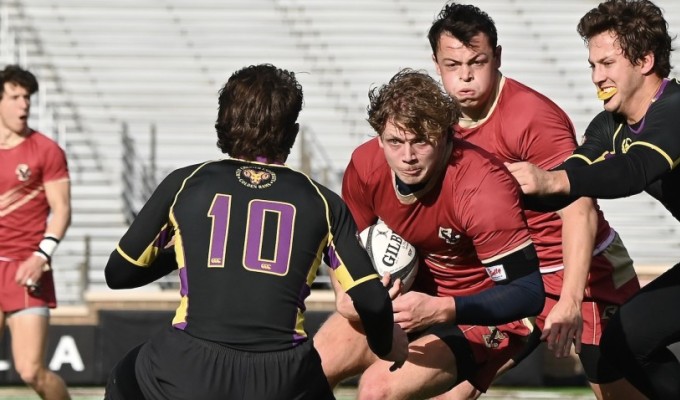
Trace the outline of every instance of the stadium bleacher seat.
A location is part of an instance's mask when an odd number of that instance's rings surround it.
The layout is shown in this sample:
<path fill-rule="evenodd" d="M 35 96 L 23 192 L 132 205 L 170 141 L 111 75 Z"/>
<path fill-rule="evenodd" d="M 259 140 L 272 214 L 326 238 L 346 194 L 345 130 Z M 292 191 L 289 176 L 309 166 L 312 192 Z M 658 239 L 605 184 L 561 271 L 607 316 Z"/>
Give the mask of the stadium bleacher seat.
<path fill-rule="evenodd" d="M 126 225 L 122 195 L 122 125 L 127 124 L 141 158 L 151 153 L 150 126 L 157 127 L 157 179 L 179 165 L 223 157 L 215 147 L 214 126 L 218 90 L 232 72 L 245 65 L 267 62 L 295 71 L 304 88 L 306 99 L 301 118 L 307 140 L 315 146 L 313 163 L 332 173 L 331 189 L 338 190 L 339 179 L 353 148 L 373 135 L 365 117 L 368 88 L 386 81 L 401 68 L 409 67 L 434 73 L 426 30 L 445 1 L 363 0 L 232 0 L 167 0 L 161 4 L 152 0 L 93 1 L 89 0 L 6 0 L 1 4 L 11 30 L 26 49 L 28 66 L 39 75 L 42 90 L 64 133 L 73 181 L 74 214 L 72 226 L 54 261 L 65 271 L 56 275 L 62 303 L 82 302 L 82 285 L 74 281 L 85 265 L 90 288 L 104 290 L 102 270 L 107 257 Z M 579 17 L 598 3 L 592 0 L 576 0 L 567 2 L 479 0 L 472 2 L 490 14 L 497 23 L 505 73 L 543 92 L 569 113 L 579 134 L 601 107 L 594 94 L 587 67 L 587 52 L 575 29 Z M 645 194 L 627 199 L 600 203 L 612 225 L 620 232 L 638 265 L 670 266 L 680 258 L 680 239 L 677 222 Z M 680 4 L 675 0 L 660 0 L 673 33 L 680 31 Z M 297 168 L 302 162 L 299 139 L 288 162 Z M 89 243 L 89 258 L 84 257 L 85 243 Z"/>

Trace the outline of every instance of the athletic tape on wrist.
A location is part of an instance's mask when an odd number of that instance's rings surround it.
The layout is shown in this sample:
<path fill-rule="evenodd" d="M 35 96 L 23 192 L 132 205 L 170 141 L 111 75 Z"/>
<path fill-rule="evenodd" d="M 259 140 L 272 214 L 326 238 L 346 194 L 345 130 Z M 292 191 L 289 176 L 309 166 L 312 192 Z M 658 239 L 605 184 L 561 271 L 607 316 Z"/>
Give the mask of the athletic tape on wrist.
<path fill-rule="evenodd" d="M 49 235 L 45 235 L 45 236 L 40 243 L 38 251 L 45 254 L 49 258 L 51 258 L 55 251 L 60 241 L 59 239 L 53 236 Z"/>
<path fill-rule="evenodd" d="M 60 241 L 57 237 L 47 234 L 40 243 L 38 249 L 33 253 L 36 255 L 44 259 L 46 262 L 45 266 L 43 267 L 43 271 L 47 271 L 51 269 L 51 259 Z"/>

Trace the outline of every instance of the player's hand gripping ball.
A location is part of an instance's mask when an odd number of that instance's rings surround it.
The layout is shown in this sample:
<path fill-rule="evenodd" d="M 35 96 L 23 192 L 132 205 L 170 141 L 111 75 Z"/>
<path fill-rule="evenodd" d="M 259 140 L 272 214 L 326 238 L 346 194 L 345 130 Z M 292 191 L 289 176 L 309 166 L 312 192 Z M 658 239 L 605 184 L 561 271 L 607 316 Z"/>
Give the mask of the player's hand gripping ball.
<path fill-rule="evenodd" d="M 403 291 L 407 291 L 413 283 L 418 269 L 418 257 L 415 248 L 400 236 L 395 233 L 386 225 L 382 221 L 378 221 L 375 225 L 370 226 L 360 233 L 360 238 L 371 260 L 376 271 L 382 276 L 389 272 L 391 276 L 390 287 L 397 278 L 402 279 Z"/>

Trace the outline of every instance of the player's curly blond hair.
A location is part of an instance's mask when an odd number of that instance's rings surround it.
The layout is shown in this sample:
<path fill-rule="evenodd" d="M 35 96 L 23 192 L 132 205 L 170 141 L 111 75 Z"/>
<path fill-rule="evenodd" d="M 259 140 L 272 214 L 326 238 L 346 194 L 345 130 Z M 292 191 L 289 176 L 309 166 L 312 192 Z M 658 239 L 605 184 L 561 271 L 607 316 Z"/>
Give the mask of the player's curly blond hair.
<path fill-rule="evenodd" d="M 369 91 L 368 122 L 379 136 L 384 132 L 387 122 L 391 122 L 403 129 L 414 134 L 417 139 L 424 139 L 436 144 L 440 140 L 451 136 L 453 126 L 457 123 L 461 113 L 459 103 L 444 92 L 440 84 L 425 72 L 406 68 L 398 72 L 387 84 L 373 88 Z"/>

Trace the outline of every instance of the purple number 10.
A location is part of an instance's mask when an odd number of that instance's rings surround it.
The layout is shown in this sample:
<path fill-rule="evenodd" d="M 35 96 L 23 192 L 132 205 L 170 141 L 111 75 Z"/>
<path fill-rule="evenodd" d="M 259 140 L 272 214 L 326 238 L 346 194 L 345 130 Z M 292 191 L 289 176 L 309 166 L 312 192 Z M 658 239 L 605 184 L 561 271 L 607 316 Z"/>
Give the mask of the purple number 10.
<path fill-rule="evenodd" d="M 243 258 L 243 267 L 250 271 L 284 275 L 288 272 L 290 261 L 294 221 L 296 216 L 296 210 L 292 204 L 261 200 L 252 200 L 248 205 Z M 230 217 L 231 195 L 217 194 L 213 200 L 208 216 L 212 218 L 212 226 L 208 264 L 208 268 L 224 268 L 226 256 Z M 264 236 L 266 224 L 275 224 L 276 237 L 273 243 L 265 243 Z M 273 257 L 266 257 L 262 256 L 264 246 L 274 250 L 269 252 Z"/>

